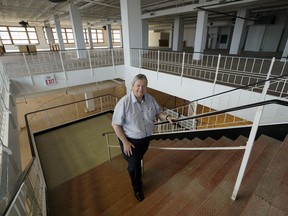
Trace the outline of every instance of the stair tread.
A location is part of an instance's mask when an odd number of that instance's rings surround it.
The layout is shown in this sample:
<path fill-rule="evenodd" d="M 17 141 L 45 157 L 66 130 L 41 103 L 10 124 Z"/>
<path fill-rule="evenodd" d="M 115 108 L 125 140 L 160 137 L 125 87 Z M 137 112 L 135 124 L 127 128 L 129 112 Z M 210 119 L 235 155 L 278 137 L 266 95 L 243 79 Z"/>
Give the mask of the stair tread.
<path fill-rule="evenodd" d="M 285 155 L 279 148 L 280 142 L 272 138 L 261 135 L 255 143 L 236 201 L 232 201 L 231 197 L 242 158 L 243 151 L 171 151 L 156 149 L 149 149 L 145 155 L 144 162 L 145 171 L 143 177 L 145 200 L 139 203 L 135 198 L 126 168 L 128 163 L 120 155 L 113 158 L 111 162 L 107 162 L 59 186 L 48 193 L 50 212 L 52 216 L 63 215 L 122 215 L 207 215 L 232 215 L 240 215 L 242 210 L 249 207 L 249 203 L 264 193 L 260 188 L 266 186 L 257 186 L 263 179 L 265 175 L 277 168 L 277 159 L 282 165 Z M 273 193 L 268 205 L 263 207 L 269 215 L 287 215 L 288 207 L 286 203 L 288 199 L 288 168 L 279 175 L 270 177 L 278 183 L 272 183 L 277 187 Z M 224 137 L 217 140 L 210 138 L 203 140 L 196 138 L 192 140 L 184 139 L 150 141 L 152 146 L 179 146 L 183 147 L 216 146 L 237 146 L 245 144 L 248 138 L 240 136 L 234 141 Z M 283 143 L 288 142 L 288 135 Z"/>
<path fill-rule="evenodd" d="M 283 206 L 283 201 L 288 199 L 288 183 L 287 179 L 288 167 L 287 159 L 288 149 L 288 135 L 284 142 L 282 143 L 266 171 L 262 177 L 260 182 L 251 198 L 248 203 L 242 214 L 244 215 L 254 213 L 255 215 L 259 215 L 261 211 L 261 215 L 268 215 L 270 211 L 275 207 L 273 206 L 278 206 L 281 212 L 282 207 L 282 212 L 288 214 L 287 204 Z M 256 201 L 257 205 L 254 205 Z"/>
<path fill-rule="evenodd" d="M 200 155 L 198 151 L 193 151 L 189 154 L 195 154 L 195 157 L 186 166 L 181 168 L 180 172 L 174 175 L 166 182 L 164 184 L 160 181 L 155 179 L 156 183 L 160 184 L 158 189 L 153 190 L 151 194 L 149 194 L 149 199 L 143 202 L 135 208 L 130 211 L 129 215 L 137 214 L 138 215 L 152 215 L 157 214 L 158 216 L 160 210 L 172 199 L 173 199 L 174 195 L 187 186 L 192 180 L 198 176 L 200 176 L 204 169 L 211 163 L 221 154 L 220 151 L 207 152 L 201 151 Z M 227 138 L 223 138 L 219 140 L 212 143 L 211 142 L 212 146 L 219 146 L 228 145 L 233 142 Z M 206 166 L 202 165 L 206 163 Z M 193 168 L 189 167 L 193 166 Z"/>
<path fill-rule="evenodd" d="M 231 197 L 238 173 L 241 161 L 239 163 L 221 183 L 209 196 L 206 201 L 202 203 L 198 210 L 195 213 L 195 215 L 203 215 L 208 214 L 212 212 L 217 215 L 231 215 L 231 212 L 235 212 L 235 215 L 239 214 L 245 206 L 251 196 L 257 185 L 263 173 L 269 165 L 269 162 L 277 151 L 279 144 L 278 142 L 273 142 L 272 143 L 270 139 L 266 140 L 265 136 L 261 136 L 256 141 L 252 150 L 245 174 L 240 187 L 236 201 L 232 201 Z"/>
<path fill-rule="evenodd" d="M 203 173 L 196 177 L 166 203 L 156 215 L 165 215 L 169 214 L 174 215 L 185 215 L 183 214 L 191 215 L 191 212 L 197 208 L 217 186 L 222 180 L 229 172 L 240 158 L 243 152 L 234 150 L 232 154 L 231 151 L 222 151 L 216 159 L 203 171 Z M 241 143 L 245 142 L 247 139 L 243 137 L 239 137 L 236 141 L 232 142 L 229 146 L 237 146 Z M 219 168 L 223 167 L 223 164 L 227 164 L 228 160 L 230 163 L 228 167 L 221 171 L 221 176 L 218 176 Z M 232 157 L 235 161 L 233 163 L 231 160 Z"/>

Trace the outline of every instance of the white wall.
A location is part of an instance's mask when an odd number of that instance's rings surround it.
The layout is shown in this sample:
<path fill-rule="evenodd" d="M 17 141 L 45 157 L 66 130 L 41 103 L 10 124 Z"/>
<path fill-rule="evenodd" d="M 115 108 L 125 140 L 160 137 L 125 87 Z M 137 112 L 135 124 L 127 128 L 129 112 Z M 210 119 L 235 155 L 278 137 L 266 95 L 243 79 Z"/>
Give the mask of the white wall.
<path fill-rule="evenodd" d="M 276 52 L 281 38 L 284 27 L 284 26 L 280 24 L 281 25 L 267 25 L 265 31 L 265 32 L 260 50 L 262 51 L 269 52 Z M 270 42 L 273 41 L 273 43 Z"/>
<path fill-rule="evenodd" d="M 149 30 L 149 42 L 148 46 L 151 47 L 158 47 L 159 45 L 160 36 L 160 32 L 154 32 L 153 30 Z"/>
<path fill-rule="evenodd" d="M 58 73 L 54 73 L 56 80 L 56 84 L 48 86 L 45 83 L 45 76 L 48 74 L 36 75 L 16 78 L 10 79 L 14 89 L 13 94 L 15 97 L 19 97 L 47 91 L 55 90 L 64 88 L 74 86 L 96 82 L 107 80 L 111 80 L 117 78 L 125 79 L 125 74 L 124 65 L 120 65 L 118 66 L 112 67 L 93 68 L 93 75 L 90 69 L 80 70 L 74 71 L 70 71 L 66 73 L 67 78 L 66 80 L 64 72 Z"/>
<path fill-rule="evenodd" d="M 231 27 L 225 27 L 221 28 L 221 30 L 219 40 L 219 47 L 217 48 L 222 49 L 227 49 L 229 44 L 230 44 L 230 37 L 231 31 Z M 224 43 L 225 42 L 221 42 L 221 38 L 224 37 L 226 38 L 226 42 Z"/>
<path fill-rule="evenodd" d="M 186 41 L 186 47 L 194 47 L 195 40 L 196 28 L 197 27 L 192 28 L 194 27 L 188 27 L 190 28 L 185 28 L 184 30 L 183 41 Z"/>
<path fill-rule="evenodd" d="M 207 48 L 210 49 L 216 49 L 217 45 L 218 33 L 219 28 L 217 27 L 211 27 L 209 28 L 208 29 L 208 35 L 209 33 Z"/>
<path fill-rule="evenodd" d="M 249 26 L 248 33 L 245 45 L 245 51 L 260 51 L 261 43 L 264 36 L 265 28 L 267 26 L 263 25 L 252 25 L 254 26 Z"/>

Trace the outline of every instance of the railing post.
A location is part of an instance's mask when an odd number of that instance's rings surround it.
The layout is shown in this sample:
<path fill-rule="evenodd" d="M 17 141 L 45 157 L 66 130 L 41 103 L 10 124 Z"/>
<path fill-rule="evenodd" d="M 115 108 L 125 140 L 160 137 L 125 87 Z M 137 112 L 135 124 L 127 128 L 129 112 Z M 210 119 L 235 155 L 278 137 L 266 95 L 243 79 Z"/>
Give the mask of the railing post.
<path fill-rule="evenodd" d="M 139 53 L 137 54 L 139 54 L 138 59 L 139 63 L 138 61 L 139 67 L 139 72 L 140 74 L 141 64 L 141 50 L 139 48 Z"/>
<path fill-rule="evenodd" d="M 159 76 L 160 62 L 160 50 L 158 50 L 157 63 L 157 80 L 159 80 Z"/>
<path fill-rule="evenodd" d="M 34 85 L 34 81 L 31 74 L 30 68 L 29 68 L 25 53 L 23 53 L 23 55 L 26 67 L 29 75 L 31 79 L 33 85 Z"/>
<path fill-rule="evenodd" d="M 93 77 L 94 75 L 92 64 L 90 53 L 90 50 L 88 50 L 88 55 L 90 68 L 91 74 Z"/>
<path fill-rule="evenodd" d="M 216 93 L 215 92 L 215 90 L 217 79 L 219 68 L 221 58 L 221 54 L 219 54 L 218 57 L 217 65 L 216 69 L 215 76 L 213 84 L 213 90 L 212 94 Z"/>
<path fill-rule="evenodd" d="M 109 162 L 111 162 L 111 153 L 109 145 L 109 138 L 107 132 L 105 135 L 107 150 L 108 150 L 108 154 Z"/>
<path fill-rule="evenodd" d="M 115 67 L 114 54 L 113 49 L 110 49 L 111 51 L 112 64 L 113 68 L 113 72 L 115 73 L 116 72 Z"/>
<path fill-rule="evenodd" d="M 249 136 L 246 146 L 244 154 L 240 168 L 233 191 L 231 199 L 236 201 L 237 196 L 242 180 L 244 176 L 245 172 L 248 162 L 252 149 L 257 132 L 258 128 L 261 118 L 263 112 L 264 106 L 259 106 L 255 115 L 253 123 Z M 262 93 L 262 97 L 261 100 L 264 101 L 270 84 L 270 80 L 266 80 Z M 269 78 L 275 61 L 274 57 L 271 61 L 270 67 L 267 75 L 267 79 L 270 79 Z"/>
<path fill-rule="evenodd" d="M 182 86 L 182 80 L 184 71 L 185 59 L 185 52 L 183 52 L 182 66 L 181 73 L 181 79 L 180 86 Z"/>
<path fill-rule="evenodd" d="M 144 157 L 141 161 L 142 174 L 144 174 Z"/>
<path fill-rule="evenodd" d="M 62 56 L 62 52 L 60 50 L 59 55 L 60 53 L 60 58 L 63 71 L 66 82 L 67 81 L 67 77 L 65 69 L 63 60 Z"/>
<path fill-rule="evenodd" d="M 103 110 L 103 106 L 102 97 L 100 97 L 100 101 L 101 113 Z"/>

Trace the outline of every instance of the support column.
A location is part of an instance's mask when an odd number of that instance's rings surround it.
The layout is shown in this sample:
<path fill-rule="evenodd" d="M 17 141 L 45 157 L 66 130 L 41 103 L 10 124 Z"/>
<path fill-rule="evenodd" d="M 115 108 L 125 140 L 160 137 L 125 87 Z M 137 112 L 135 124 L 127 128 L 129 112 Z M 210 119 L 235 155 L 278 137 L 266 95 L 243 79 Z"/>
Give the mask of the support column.
<path fill-rule="evenodd" d="M 58 15 L 54 15 L 53 17 L 55 25 L 57 37 L 58 37 L 58 41 L 60 50 L 63 50 L 61 51 L 65 50 L 65 47 L 62 35 L 60 22 L 59 17 Z"/>
<path fill-rule="evenodd" d="M 148 20 L 142 20 L 142 33 L 143 31 L 142 36 L 143 36 L 142 40 L 143 44 L 142 42 L 142 48 L 144 49 L 148 49 L 149 47 L 149 29 Z"/>
<path fill-rule="evenodd" d="M 79 11 L 72 2 L 69 5 L 69 12 L 71 20 L 74 38 L 76 49 L 78 50 L 77 52 L 78 58 L 86 58 L 86 54 L 85 49 L 86 49 L 85 44 L 83 30 L 82 19 Z"/>
<path fill-rule="evenodd" d="M 239 11 L 238 9 L 236 21 L 234 27 L 233 35 L 230 49 L 229 54 L 239 54 L 241 51 L 242 44 L 244 36 L 245 20 L 241 18 L 237 18 L 239 17 L 243 17 L 244 19 L 247 15 L 247 9 L 240 9 Z"/>
<path fill-rule="evenodd" d="M 111 48 L 109 49 L 113 48 L 112 37 L 112 35 L 111 24 L 107 24 L 106 26 L 107 40 L 108 44 L 108 48 Z"/>
<path fill-rule="evenodd" d="M 45 30 L 48 42 L 49 46 L 50 44 L 54 44 L 55 42 L 53 35 L 52 29 L 50 25 L 50 23 L 44 23 Z"/>
<path fill-rule="evenodd" d="M 88 27 L 88 35 L 89 45 L 90 49 L 93 49 L 94 48 L 93 43 L 91 29 L 91 27 Z"/>
<path fill-rule="evenodd" d="M 182 18 L 178 17 L 177 16 L 174 20 L 173 38 L 173 43 L 172 50 L 175 51 L 182 51 L 183 49 L 183 41 L 184 27 L 184 23 Z"/>
<path fill-rule="evenodd" d="M 202 57 L 205 46 L 207 33 L 207 27 L 208 13 L 205 11 L 199 11 L 198 14 L 197 18 L 196 31 L 195 41 L 194 46 L 194 50 L 193 59 L 198 60 L 200 60 Z"/>
<path fill-rule="evenodd" d="M 131 48 L 142 48 L 142 30 L 141 9 L 141 1 L 139 0 L 120 0 L 121 10 L 121 17 L 123 36 L 124 59 L 125 65 L 131 65 L 131 58 L 130 56 Z"/>
<path fill-rule="evenodd" d="M 86 104 L 86 112 L 90 112 L 95 110 L 95 106 L 94 101 L 93 99 L 89 100 L 86 99 L 94 98 L 93 97 L 93 93 L 91 92 L 85 92 L 84 96 L 85 94 Z"/>

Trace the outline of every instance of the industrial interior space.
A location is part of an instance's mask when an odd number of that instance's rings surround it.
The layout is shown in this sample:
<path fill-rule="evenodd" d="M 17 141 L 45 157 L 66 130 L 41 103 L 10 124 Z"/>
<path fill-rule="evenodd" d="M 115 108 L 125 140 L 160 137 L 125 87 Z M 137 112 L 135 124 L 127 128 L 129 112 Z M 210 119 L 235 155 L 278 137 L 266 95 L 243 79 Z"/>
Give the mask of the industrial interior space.
<path fill-rule="evenodd" d="M 0 214 L 9 216 L 40 215 L 54 216 L 137 215 L 215 215 L 220 216 L 245 215 L 288 215 L 288 162 L 288 65 L 288 2 L 284 0 L 76 0 L 0 0 L 0 126 L 1 153 L 0 186 Z M 140 202 L 134 197 L 127 169 L 127 162 L 123 159 L 117 137 L 111 125 L 113 111 L 119 99 L 131 92 L 133 77 L 141 72 L 148 78 L 148 91 L 157 101 L 165 113 L 178 119 L 174 125 L 164 120 L 155 122 L 149 148 L 142 161 L 142 176 L 145 199 Z"/>

